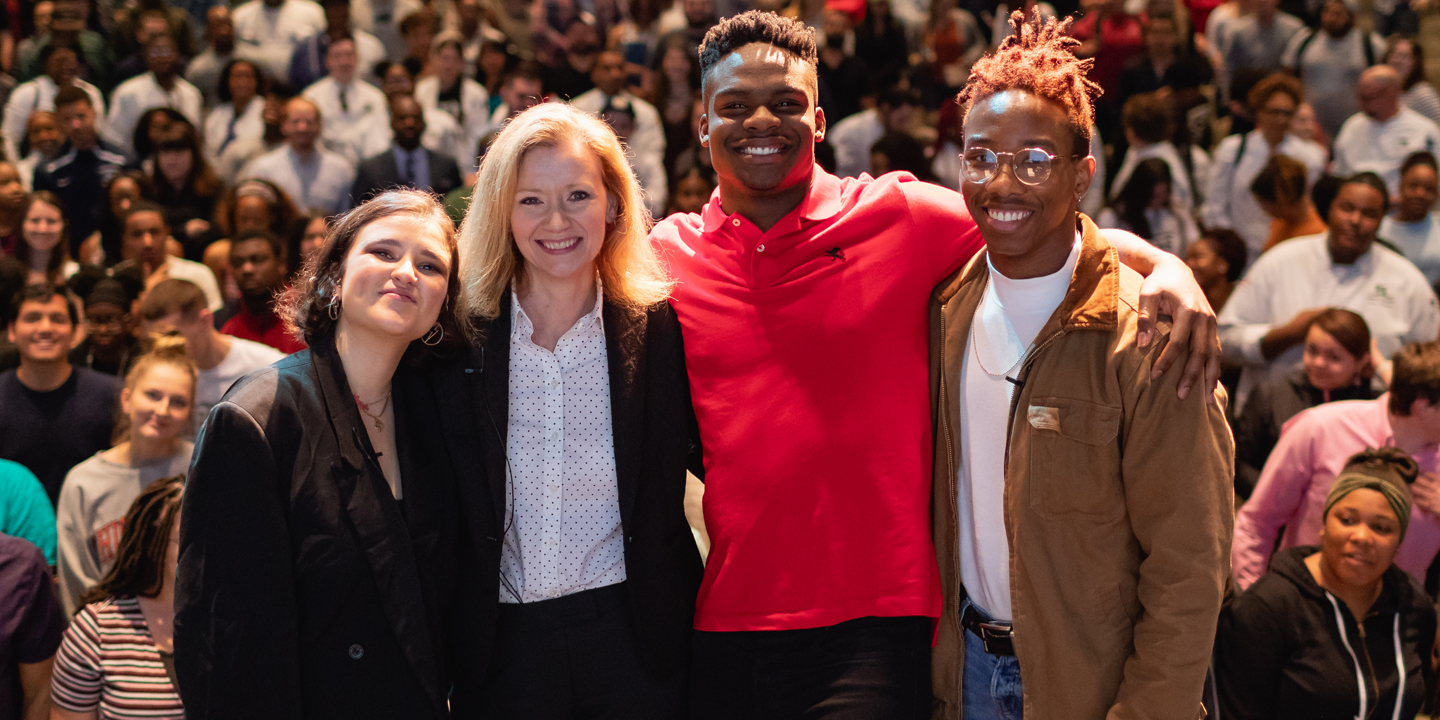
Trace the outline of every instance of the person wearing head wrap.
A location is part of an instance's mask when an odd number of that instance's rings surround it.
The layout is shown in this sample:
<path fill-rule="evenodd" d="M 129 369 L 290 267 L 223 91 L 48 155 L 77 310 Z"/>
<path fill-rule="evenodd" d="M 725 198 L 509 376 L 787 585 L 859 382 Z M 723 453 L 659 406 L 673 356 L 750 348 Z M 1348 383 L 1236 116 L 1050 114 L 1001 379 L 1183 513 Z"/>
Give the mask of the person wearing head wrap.
<path fill-rule="evenodd" d="M 1393 561 L 1410 523 L 1412 499 L 1410 487 L 1420 472 L 1415 460 L 1396 447 L 1370 448 L 1351 457 L 1333 483 L 1325 504 L 1320 546 L 1297 546 L 1274 555 L 1268 572 L 1222 610 L 1215 650 L 1215 696 L 1222 718 L 1370 718 L 1413 719 L 1435 684 L 1429 660 L 1436 633 L 1436 609 L 1419 580 L 1394 565 Z"/>
<path fill-rule="evenodd" d="M 101 277 L 84 294 L 84 323 L 86 331 L 85 339 L 69 353 L 70 364 L 115 376 L 123 376 L 134 357 L 138 355 L 131 313 L 136 288 L 129 287 L 119 279 L 111 277 Z"/>

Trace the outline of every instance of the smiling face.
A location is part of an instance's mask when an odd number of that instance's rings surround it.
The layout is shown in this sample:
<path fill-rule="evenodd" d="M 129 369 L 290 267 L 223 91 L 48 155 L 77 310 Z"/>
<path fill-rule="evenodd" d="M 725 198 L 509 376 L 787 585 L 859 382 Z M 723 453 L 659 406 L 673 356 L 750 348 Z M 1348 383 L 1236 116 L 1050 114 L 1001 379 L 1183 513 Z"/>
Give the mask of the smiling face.
<path fill-rule="evenodd" d="M 1321 536 L 1322 541 L 1321 560 L 1326 575 L 1352 587 L 1365 587 L 1377 582 L 1392 563 L 1400 545 L 1400 525 L 1393 509 L 1380 492 L 1366 488 L 1353 491 L 1337 501 L 1326 516 Z"/>
<path fill-rule="evenodd" d="M 65 361 L 71 346 L 75 330 L 64 296 L 57 293 L 45 301 L 29 299 L 23 301 L 17 317 L 8 330 L 9 340 L 16 346 L 22 361 L 29 363 L 56 363 Z"/>
<path fill-rule="evenodd" d="M 65 140 L 65 136 L 54 113 L 41 111 L 32 113 L 27 126 L 27 135 L 32 148 L 40 152 L 43 157 L 51 158 L 58 154 L 60 148 Z"/>
<path fill-rule="evenodd" d="M 1212 240 L 1202 238 L 1188 247 L 1184 258 L 1187 265 L 1195 275 L 1196 281 L 1202 288 L 1210 287 L 1226 278 L 1229 268 L 1229 264 L 1217 250 Z"/>
<path fill-rule="evenodd" d="M 358 233 L 345 260 L 345 269 L 340 289 L 341 307 L 337 332 L 360 331 L 372 336 L 388 336 L 407 343 L 421 337 L 435 324 L 446 297 L 451 257 L 443 232 L 436 223 L 423 221 L 412 215 L 391 215 L 370 223 Z"/>
<path fill-rule="evenodd" d="M 1328 248 L 1333 262 L 1346 265 L 1353 263 L 1370 250 L 1385 212 L 1385 197 L 1378 189 L 1364 183 L 1352 182 L 1342 186 L 1329 212 Z"/>
<path fill-rule="evenodd" d="M 1311 384 L 1322 390 L 1333 390 L 1354 385 L 1362 376 L 1363 371 L 1369 367 L 1369 356 L 1355 357 L 1329 333 L 1316 324 L 1311 324 L 1306 336 L 1303 354 L 1303 368 Z"/>
<path fill-rule="evenodd" d="M 1024 90 L 1011 89 L 979 99 L 967 115 L 964 128 L 965 152 L 984 147 L 997 153 L 1016 153 L 1029 148 L 1038 148 L 1054 156 L 1048 178 L 1036 186 L 1018 182 L 1012 162 L 1001 162 L 998 171 L 985 183 L 975 183 L 962 176 L 961 190 L 988 247 L 992 264 L 1009 278 L 1036 277 L 1052 273 L 1062 267 L 1073 245 L 1079 197 L 1089 185 L 1094 166 L 1093 158 L 1071 158 L 1072 152 L 1087 156 L 1087 148 L 1074 148 L 1075 136 L 1065 107 Z"/>
<path fill-rule="evenodd" d="M 460 49 L 454 44 L 448 42 L 431 55 L 433 70 L 440 80 L 442 86 L 448 88 L 453 87 L 460 78 L 461 74 L 464 70 L 464 59 Z"/>
<path fill-rule="evenodd" d="M 121 409 L 130 422 L 131 441 L 141 438 L 153 441 L 167 442 L 173 440 L 189 424 L 193 402 L 194 389 L 191 376 L 187 371 L 166 362 L 153 362 L 131 386 L 123 389 L 120 396 Z"/>
<path fill-rule="evenodd" d="M 722 184 L 734 187 L 752 195 L 776 194 L 807 181 L 814 168 L 814 143 L 824 138 L 825 124 L 824 112 L 815 106 L 815 68 L 783 50 L 766 43 L 750 43 L 720 60 L 705 78 L 706 111 L 701 117 L 701 144 L 710 149 L 713 166 Z"/>
<path fill-rule="evenodd" d="M 1397 75 L 1402 78 L 1408 78 L 1413 70 L 1415 60 L 1412 42 L 1408 40 L 1397 40 L 1386 61 L 1389 66 L 1396 71 Z"/>
<path fill-rule="evenodd" d="M 86 306 L 85 313 L 86 336 L 93 348 L 105 350 L 119 347 L 130 328 L 130 317 L 126 309 L 108 302 L 95 302 Z"/>
<path fill-rule="evenodd" d="M 64 226 L 62 211 L 58 208 L 43 201 L 36 201 L 31 203 L 23 222 L 22 236 L 33 251 L 48 253 L 59 244 Z"/>
<path fill-rule="evenodd" d="M 574 143 L 537 147 L 526 152 L 521 161 L 511 214 L 512 236 L 524 260 L 528 280 L 532 282 L 553 279 L 565 279 L 595 274 L 595 262 L 604 244 L 608 224 L 614 219 L 618 206 L 605 187 L 601 161 L 597 155 Z"/>
<path fill-rule="evenodd" d="M 28 196 L 21 181 L 19 173 L 11 163 L 0 162 L 0 207 L 16 210 L 20 209 Z"/>
<path fill-rule="evenodd" d="M 358 63 L 358 57 L 354 41 L 346 38 L 331 43 L 326 55 L 325 64 L 330 75 L 338 82 L 347 85 L 353 81 Z"/>
<path fill-rule="evenodd" d="M 237 108 L 246 104 L 257 95 L 258 87 L 258 79 L 255 67 L 247 62 L 241 62 L 232 67 L 229 78 L 229 90 L 232 98 L 232 102 Z"/>
<path fill-rule="evenodd" d="M 1440 196 L 1440 177 L 1434 168 L 1424 164 L 1415 164 L 1401 177 L 1400 200 L 1398 207 L 1398 219 L 1407 222 L 1416 222 L 1423 219 L 1431 212 Z"/>

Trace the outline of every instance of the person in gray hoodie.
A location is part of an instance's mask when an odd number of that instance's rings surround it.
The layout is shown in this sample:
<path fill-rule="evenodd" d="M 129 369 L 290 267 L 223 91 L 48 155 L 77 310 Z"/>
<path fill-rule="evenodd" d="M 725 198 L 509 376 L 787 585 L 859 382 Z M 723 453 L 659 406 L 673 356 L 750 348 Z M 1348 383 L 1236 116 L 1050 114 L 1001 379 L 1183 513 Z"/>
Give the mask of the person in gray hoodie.
<path fill-rule="evenodd" d="M 1218 716 L 1228 720 L 1358 718 L 1407 720 L 1415 718 L 1435 679 L 1429 662 L 1437 627 L 1436 607 L 1418 581 L 1392 563 L 1410 519 L 1410 488 L 1420 470 L 1414 460 L 1395 447 L 1368 449 L 1352 457 L 1334 483 L 1325 505 L 1322 545 L 1297 547 L 1275 554 L 1268 573 L 1221 610 L 1214 662 Z"/>
<path fill-rule="evenodd" d="M 72 468 L 64 480 L 57 507 L 58 558 L 57 563 L 61 603 L 69 616 L 81 609 L 81 597 L 103 577 L 115 560 L 126 513 L 145 487 L 154 480 L 186 473 L 194 446 L 181 438 L 190 432 L 198 370 L 185 353 L 183 340 L 176 337 L 157 337 L 151 350 L 132 365 L 120 396 L 121 413 L 120 444 L 97 454 Z"/>

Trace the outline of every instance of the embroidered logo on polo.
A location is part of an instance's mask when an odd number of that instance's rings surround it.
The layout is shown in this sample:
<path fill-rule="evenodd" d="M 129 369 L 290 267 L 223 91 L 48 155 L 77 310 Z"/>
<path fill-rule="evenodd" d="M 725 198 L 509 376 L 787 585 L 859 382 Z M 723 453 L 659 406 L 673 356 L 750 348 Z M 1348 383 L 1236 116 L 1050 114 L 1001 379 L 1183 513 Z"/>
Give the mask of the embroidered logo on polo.
<path fill-rule="evenodd" d="M 1377 283 L 1368 299 L 1369 301 L 1388 306 L 1393 306 L 1395 302 L 1394 298 L 1389 295 L 1387 287 L 1383 284 Z"/>
<path fill-rule="evenodd" d="M 825 251 L 825 254 L 830 257 L 832 261 L 836 260 L 843 261 L 847 259 L 840 247 L 836 246 Z"/>

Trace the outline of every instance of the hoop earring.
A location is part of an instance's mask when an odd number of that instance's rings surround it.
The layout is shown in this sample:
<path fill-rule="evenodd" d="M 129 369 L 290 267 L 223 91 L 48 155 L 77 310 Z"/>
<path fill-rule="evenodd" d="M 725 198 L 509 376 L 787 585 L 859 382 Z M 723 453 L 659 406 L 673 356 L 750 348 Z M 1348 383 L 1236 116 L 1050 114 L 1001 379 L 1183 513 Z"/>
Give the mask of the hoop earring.
<path fill-rule="evenodd" d="M 338 317 L 340 308 L 340 303 L 337 295 L 333 295 L 327 307 L 327 314 L 332 321 L 338 321 Z"/>
<path fill-rule="evenodd" d="M 444 329 L 437 321 L 432 327 L 420 340 L 425 346 L 434 346 L 439 344 L 444 338 Z"/>

